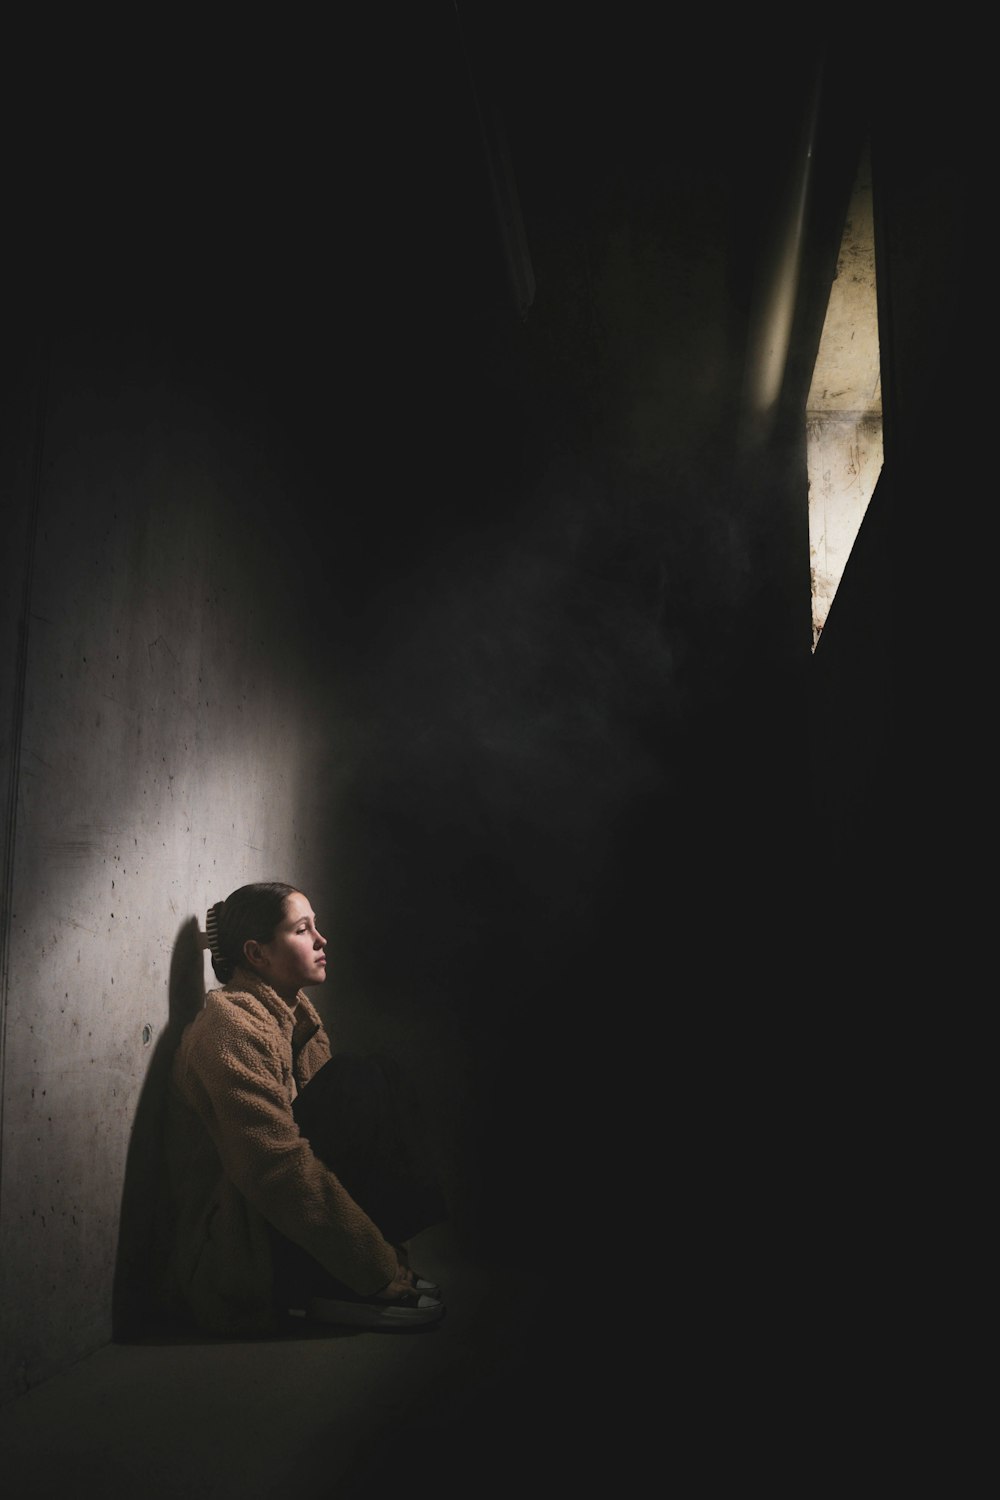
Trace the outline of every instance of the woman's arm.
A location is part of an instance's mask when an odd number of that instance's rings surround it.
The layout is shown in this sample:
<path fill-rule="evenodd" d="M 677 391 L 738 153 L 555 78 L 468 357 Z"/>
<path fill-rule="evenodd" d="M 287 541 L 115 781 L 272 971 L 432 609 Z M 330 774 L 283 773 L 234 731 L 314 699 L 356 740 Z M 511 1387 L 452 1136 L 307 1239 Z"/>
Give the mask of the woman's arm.
<path fill-rule="evenodd" d="M 244 1197 L 284 1236 L 300 1245 L 331 1274 L 364 1296 L 379 1292 L 390 1296 L 401 1271 L 396 1251 L 324 1163 L 317 1158 L 295 1122 L 282 1062 L 282 1041 L 276 1025 L 224 1003 L 203 1011 L 195 1034 L 183 1052 L 176 1080 L 188 1102 L 201 1118 L 217 1150 L 224 1171 Z"/>

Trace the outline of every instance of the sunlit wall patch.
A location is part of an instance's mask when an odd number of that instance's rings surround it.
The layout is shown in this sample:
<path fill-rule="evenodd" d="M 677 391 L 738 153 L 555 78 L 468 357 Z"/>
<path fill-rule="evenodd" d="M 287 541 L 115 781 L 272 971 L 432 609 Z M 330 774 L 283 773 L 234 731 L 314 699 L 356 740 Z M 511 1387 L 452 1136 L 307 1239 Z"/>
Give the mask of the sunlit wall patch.
<path fill-rule="evenodd" d="M 876 295 L 876 276 L 870 151 L 864 148 L 849 206 L 806 408 L 813 650 L 815 649 L 882 468 L 883 458 L 882 401 Z"/>

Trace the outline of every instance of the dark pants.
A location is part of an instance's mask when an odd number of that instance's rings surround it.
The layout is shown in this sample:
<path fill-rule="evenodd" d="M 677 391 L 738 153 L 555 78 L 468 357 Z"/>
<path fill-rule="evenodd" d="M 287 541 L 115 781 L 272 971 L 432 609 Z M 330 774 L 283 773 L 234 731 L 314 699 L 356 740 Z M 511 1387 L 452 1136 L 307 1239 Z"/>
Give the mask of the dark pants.
<path fill-rule="evenodd" d="M 324 1065 L 297 1097 L 292 1107 L 302 1135 L 308 1139 L 316 1155 L 334 1172 L 348 1193 L 378 1226 L 386 1240 L 397 1245 L 447 1218 L 445 1199 L 427 1157 L 418 1097 L 394 1058 L 380 1052 L 371 1056 L 337 1055 Z M 306 1252 L 271 1228 L 275 1292 L 279 1307 L 299 1306 L 313 1296 L 337 1297 L 348 1290 Z"/>

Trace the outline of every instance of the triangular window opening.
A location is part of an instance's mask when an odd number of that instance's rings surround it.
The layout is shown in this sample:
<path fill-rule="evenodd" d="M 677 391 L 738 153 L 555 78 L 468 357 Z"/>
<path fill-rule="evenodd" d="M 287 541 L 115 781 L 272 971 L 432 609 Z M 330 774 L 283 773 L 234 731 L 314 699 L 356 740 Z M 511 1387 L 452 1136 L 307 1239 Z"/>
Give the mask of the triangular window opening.
<path fill-rule="evenodd" d="M 875 256 L 870 151 L 864 148 L 849 207 L 806 409 L 813 651 L 817 644 L 883 464 L 882 407 L 876 297 Z"/>

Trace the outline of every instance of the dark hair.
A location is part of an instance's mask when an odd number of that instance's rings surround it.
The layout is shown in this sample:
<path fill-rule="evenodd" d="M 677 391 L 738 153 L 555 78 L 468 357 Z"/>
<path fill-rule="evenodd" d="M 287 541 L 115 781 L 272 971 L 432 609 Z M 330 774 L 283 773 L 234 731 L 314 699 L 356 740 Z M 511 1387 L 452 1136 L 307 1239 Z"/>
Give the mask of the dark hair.
<path fill-rule="evenodd" d="M 298 891 L 299 887 L 279 882 L 257 882 L 240 887 L 212 909 L 216 916 L 217 939 L 211 954 L 212 967 L 218 979 L 224 984 L 230 981 L 237 966 L 245 965 L 244 944 L 250 939 L 263 943 L 270 942 L 277 927 L 284 917 L 287 898 Z"/>

